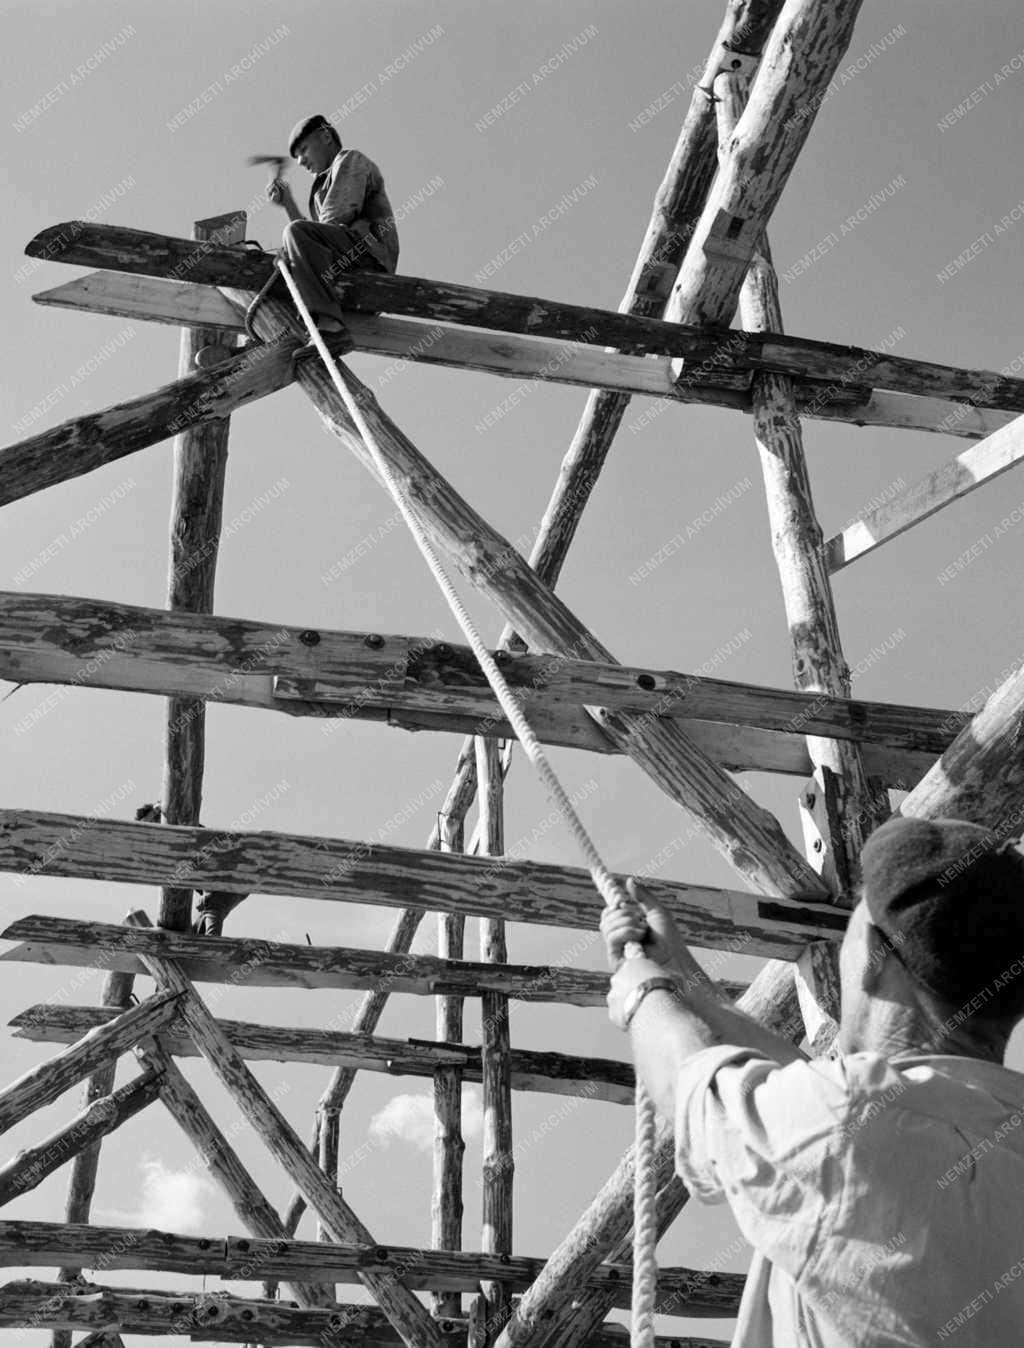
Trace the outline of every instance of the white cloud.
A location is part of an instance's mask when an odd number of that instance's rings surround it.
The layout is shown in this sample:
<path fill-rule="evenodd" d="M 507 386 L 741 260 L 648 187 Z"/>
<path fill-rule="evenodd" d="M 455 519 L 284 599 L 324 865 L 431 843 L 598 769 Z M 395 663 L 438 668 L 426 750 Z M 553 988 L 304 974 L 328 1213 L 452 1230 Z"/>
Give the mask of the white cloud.
<path fill-rule="evenodd" d="M 432 1150 L 434 1134 L 434 1111 L 433 1096 L 426 1094 L 403 1094 L 395 1097 L 372 1117 L 369 1128 L 370 1141 L 385 1147 L 394 1142 L 406 1142 L 423 1151 Z M 463 1090 L 462 1111 L 462 1130 L 464 1141 L 472 1141 L 480 1136 L 482 1129 L 482 1103 L 479 1088 L 470 1087 Z"/>
<path fill-rule="evenodd" d="M 202 1172 L 187 1169 L 177 1170 L 169 1167 L 158 1157 L 148 1153 L 141 1161 L 141 1191 L 134 1219 L 135 1223 L 143 1226 L 185 1233 L 202 1231 L 207 1224 L 206 1205 L 218 1190 Z"/>

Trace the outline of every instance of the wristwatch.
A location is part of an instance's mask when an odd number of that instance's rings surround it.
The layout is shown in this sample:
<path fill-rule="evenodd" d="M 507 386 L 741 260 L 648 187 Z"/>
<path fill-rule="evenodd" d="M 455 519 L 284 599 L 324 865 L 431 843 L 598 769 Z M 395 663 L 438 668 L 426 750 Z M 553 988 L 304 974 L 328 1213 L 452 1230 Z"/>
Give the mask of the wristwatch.
<path fill-rule="evenodd" d="M 627 1031 L 640 1005 L 649 993 L 658 990 L 665 990 L 677 995 L 679 990 L 676 979 L 666 976 L 656 976 L 647 979 L 635 986 L 627 995 L 623 1003 L 622 1018 L 622 1030 Z"/>

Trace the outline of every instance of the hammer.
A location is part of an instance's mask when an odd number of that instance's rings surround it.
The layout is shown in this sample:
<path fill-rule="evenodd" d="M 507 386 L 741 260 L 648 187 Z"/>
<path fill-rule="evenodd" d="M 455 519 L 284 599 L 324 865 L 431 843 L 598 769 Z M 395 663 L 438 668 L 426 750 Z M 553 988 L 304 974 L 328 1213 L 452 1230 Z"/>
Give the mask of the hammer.
<path fill-rule="evenodd" d="M 250 166 L 270 165 L 270 174 L 268 180 L 268 187 L 276 181 L 283 178 L 284 170 L 288 163 L 287 157 L 278 155 L 255 155 L 248 158 L 246 163 Z"/>

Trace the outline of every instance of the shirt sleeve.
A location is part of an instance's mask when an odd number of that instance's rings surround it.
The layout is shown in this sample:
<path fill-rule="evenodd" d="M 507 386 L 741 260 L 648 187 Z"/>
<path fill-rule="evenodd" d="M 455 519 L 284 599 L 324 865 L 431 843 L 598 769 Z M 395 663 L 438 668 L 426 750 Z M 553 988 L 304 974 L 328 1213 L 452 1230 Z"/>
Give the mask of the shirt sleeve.
<path fill-rule="evenodd" d="M 797 1278 L 823 1233 L 823 1227 L 836 1221 L 842 1204 L 844 1177 L 839 1145 L 850 1108 L 850 1092 L 841 1063 L 797 1062 L 782 1066 L 749 1048 L 717 1046 L 697 1052 L 682 1068 L 676 1090 L 676 1169 L 694 1195 L 705 1201 L 728 1201 L 745 1239 Z"/>
<path fill-rule="evenodd" d="M 349 150 L 342 155 L 319 207 L 319 222 L 325 224 L 348 225 L 360 216 L 372 175 L 373 165 L 367 157 L 357 150 Z"/>

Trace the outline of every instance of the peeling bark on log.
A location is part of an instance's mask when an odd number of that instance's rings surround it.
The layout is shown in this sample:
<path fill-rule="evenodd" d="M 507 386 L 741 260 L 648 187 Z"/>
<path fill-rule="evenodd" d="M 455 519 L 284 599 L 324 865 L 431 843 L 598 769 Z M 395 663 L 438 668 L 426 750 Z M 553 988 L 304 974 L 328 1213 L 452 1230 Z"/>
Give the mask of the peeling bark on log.
<path fill-rule="evenodd" d="M 346 1284 L 357 1283 L 359 1269 L 399 1269 L 412 1287 L 439 1285 L 454 1291 L 473 1292 L 482 1280 L 491 1279 L 509 1291 L 523 1291 L 543 1265 L 542 1259 L 515 1255 L 505 1259 L 482 1252 L 441 1252 L 398 1246 L 370 1246 L 228 1236 L 211 1239 L 162 1231 L 14 1220 L 0 1223 L 0 1267 L 47 1267 L 72 1252 L 81 1252 L 85 1267 L 118 1268 L 216 1276 L 225 1280 L 250 1281 L 257 1272 L 283 1279 L 319 1278 Z M 658 1304 L 659 1312 L 699 1319 L 734 1315 L 745 1279 L 743 1275 L 704 1272 L 687 1268 L 659 1269 Z M 632 1273 L 628 1260 L 600 1265 L 587 1290 L 607 1298 L 609 1307 L 628 1307 Z"/>
<path fill-rule="evenodd" d="M 72 1288 L 59 1284 L 23 1280 L 0 1286 L 0 1327 L 63 1327 L 76 1330 L 107 1329 L 114 1323 L 122 1332 L 152 1335 L 183 1334 L 191 1338 L 245 1343 L 254 1339 L 266 1345 L 301 1345 L 305 1348 L 321 1348 L 326 1337 L 338 1333 L 351 1348 L 397 1348 L 401 1340 L 377 1309 L 368 1306 L 340 1305 L 333 1308 L 301 1309 L 279 1302 L 259 1301 L 230 1296 L 91 1286 Z M 657 1336 L 654 1348 L 729 1348 L 725 1341 L 703 1337 Z M 435 1340 L 446 1348 L 461 1348 L 466 1343 L 466 1322 L 446 1320 L 434 1329 Z M 627 1340 L 619 1329 L 602 1329 L 593 1336 L 587 1348 L 623 1348 Z"/>
<path fill-rule="evenodd" d="M 35 812 L 0 810 L 0 870 L 147 884 L 173 882 L 237 892 L 282 893 L 306 898 L 408 907 L 589 929 L 596 927 L 602 904 L 586 870 L 545 864 L 441 854 L 374 844 L 266 833 L 238 833 Z M 809 939 L 841 939 L 847 917 L 817 897 L 792 900 L 650 879 L 645 888 L 671 911 L 690 943 L 796 959 Z"/>
<path fill-rule="evenodd" d="M 139 1040 L 167 1026 L 178 1014 L 181 1000 L 177 992 L 152 996 L 137 1006 L 123 1012 L 95 1010 L 101 1024 L 53 1058 L 28 1071 L 0 1092 L 0 1132 L 4 1132 L 36 1110 L 50 1103 L 113 1056 L 117 1056 L 136 1045 Z"/>
<path fill-rule="evenodd" d="M 24 1149 L 0 1169 L 0 1206 L 34 1188 L 73 1157 L 81 1154 L 84 1148 L 98 1146 L 99 1141 L 152 1102 L 159 1093 L 157 1077 L 149 1075 L 127 1084 L 105 1096 L 95 1099 L 68 1124 L 41 1142 Z"/>
<path fill-rule="evenodd" d="M 229 418 L 219 418 L 185 429 L 174 441 L 174 490 L 171 514 L 167 609 L 212 614 L 228 452 Z M 199 824 L 205 759 L 205 703 L 201 700 L 173 697 L 167 701 L 162 816 L 166 824 Z M 238 243 L 246 236 L 246 217 L 244 211 L 196 222 L 192 237 L 199 242 Z M 161 897 L 158 926 L 173 930 L 186 930 L 191 916 L 192 890 L 165 886 Z M 196 368 L 196 359 L 206 347 L 222 342 L 217 329 L 185 327 L 182 331 L 178 375 L 184 379 Z"/>

